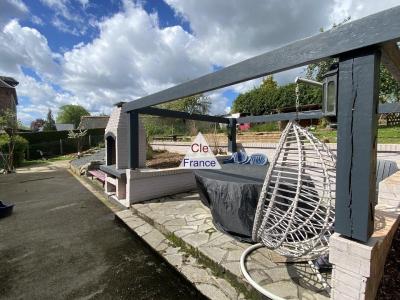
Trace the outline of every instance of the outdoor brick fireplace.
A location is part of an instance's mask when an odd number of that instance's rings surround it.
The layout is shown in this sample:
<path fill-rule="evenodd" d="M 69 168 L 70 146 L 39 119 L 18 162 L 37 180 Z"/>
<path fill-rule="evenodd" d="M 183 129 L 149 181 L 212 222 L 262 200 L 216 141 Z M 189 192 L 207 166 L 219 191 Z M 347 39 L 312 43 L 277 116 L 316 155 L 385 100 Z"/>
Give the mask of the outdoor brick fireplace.
<path fill-rule="evenodd" d="M 128 127 L 128 114 L 122 112 L 123 101 L 119 103 L 117 103 L 111 114 L 110 118 L 105 131 L 106 161 L 106 165 L 101 169 L 107 173 L 106 178 L 105 189 L 106 193 L 126 206 L 129 206 L 129 201 L 126 194 L 126 187 L 127 183 L 126 176 L 126 170 L 128 167 L 128 142 L 127 144 L 129 128 Z M 143 126 L 140 126 L 139 134 L 140 146 L 140 167 L 145 167 L 146 153 L 146 136 Z"/>

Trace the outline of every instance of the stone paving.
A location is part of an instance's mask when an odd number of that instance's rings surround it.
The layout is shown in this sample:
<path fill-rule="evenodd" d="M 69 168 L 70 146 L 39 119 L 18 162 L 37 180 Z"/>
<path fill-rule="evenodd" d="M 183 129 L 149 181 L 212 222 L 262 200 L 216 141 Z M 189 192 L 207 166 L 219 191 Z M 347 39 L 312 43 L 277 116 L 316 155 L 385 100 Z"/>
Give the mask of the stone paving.
<path fill-rule="evenodd" d="M 132 204 L 132 212 L 126 211 L 122 213 L 122 218 L 130 218 L 129 222 L 124 222 L 161 254 L 185 276 L 195 284 L 197 288 L 212 299 L 226 299 L 259 298 L 259 294 L 247 283 L 240 271 L 239 262 L 241 254 L 250 245 L 235 240 L 231 237 L 216 230 L 212 222 L 210 210 L 202 204 L 197 193 L 186 193 L 162 198 L 141 204 Z M 262 248 L 251 254 L 247 262 L 247 267 L 252 277 L 264 287 L 270 291 L 286 299 L 328 299 L 329 295 L 322 288 L 315 275 L 306 262 L 288 262 L 285 258 L 266 248 Z"/>

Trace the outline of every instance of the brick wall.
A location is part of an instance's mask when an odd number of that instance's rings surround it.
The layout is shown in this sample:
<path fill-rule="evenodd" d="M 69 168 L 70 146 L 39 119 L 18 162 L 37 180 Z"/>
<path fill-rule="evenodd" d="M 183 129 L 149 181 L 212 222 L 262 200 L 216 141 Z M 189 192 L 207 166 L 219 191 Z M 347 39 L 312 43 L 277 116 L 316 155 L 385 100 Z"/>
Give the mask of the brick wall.
<path fill-rule="evenodd" d="M 269 159 L 272 159 L 277 145 L 276 143 L 238 143 L 238 149 L 243 148 L 249 154 L 257 153 L 261 153 L 266 154 Z M 191 144 L 190 142 L 183 142 L 161 141 L 154 141 L 150 143 L 153 149 L 157 150 L 166 150 L 170 152 L 173 152 L 182 154 L 186 154 Z M 400 144 L 378 144 L 378 158 L 381 159 L 396 161 L 400 167 Z M 336 155 L 336 144 L 331 143 L 327 145 Z M 227 143 L 218 145 L 227 152 Z"/>
<path fill-rule="evenodd" d="M 373 234 L 367 243 L 362 243 L 348 239 L 336 233 L 331 236 L 330 241 L 330 260 L 334 265 L 334 269 L 332 275 L 332 288 L 331 299 L 375 299 L 376 294 L 383 274 L 385 261 L 394 235 L 400 223 L 400 171 L 380 182 L 379 187 L 379 191 L 378 204 L 375 210 L 375 228 Z"/>
<path fill-rule="evenodd" d="M 8 109 L 10 109 L 16 112 L 16 103 L 11 89 L 4 88 L 0 88 L 0 111 Z"/>

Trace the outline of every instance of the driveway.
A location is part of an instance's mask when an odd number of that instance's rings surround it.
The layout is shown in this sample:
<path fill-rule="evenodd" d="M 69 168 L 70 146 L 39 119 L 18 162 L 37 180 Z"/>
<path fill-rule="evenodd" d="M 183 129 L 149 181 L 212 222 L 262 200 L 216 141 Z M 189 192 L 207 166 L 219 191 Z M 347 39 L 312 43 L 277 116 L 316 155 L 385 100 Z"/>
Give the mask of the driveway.
<path fill-rule="evenodd" d="M 0 175 L 0 200 L 15 203 L 14 213 L 9 217 L 0 219 L 0 299 L 180 299 L 201 298 L 192 285 L 172 269 L 158 256 L 151 251 L 141 240 L 114 219 L 113 213 L 65 169 L 65 164 L 59 163 L 22 170 L 18 174 Z"/>

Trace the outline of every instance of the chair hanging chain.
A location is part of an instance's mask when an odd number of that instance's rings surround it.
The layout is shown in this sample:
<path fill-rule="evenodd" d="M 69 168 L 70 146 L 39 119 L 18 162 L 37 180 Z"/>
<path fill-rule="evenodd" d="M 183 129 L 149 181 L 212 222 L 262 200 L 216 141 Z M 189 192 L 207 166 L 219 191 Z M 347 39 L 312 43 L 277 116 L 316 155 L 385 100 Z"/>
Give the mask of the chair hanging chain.
<path fill-rule="evenodd" d="M 300 93 L 299 89 L 299 85 L 297 82 L 295 89 L 296 100 L 295 104 L 296 112 L 296 120 L 298 123 L 299 119 L 299 108 L 300 104 L 299 101 Z"/>

